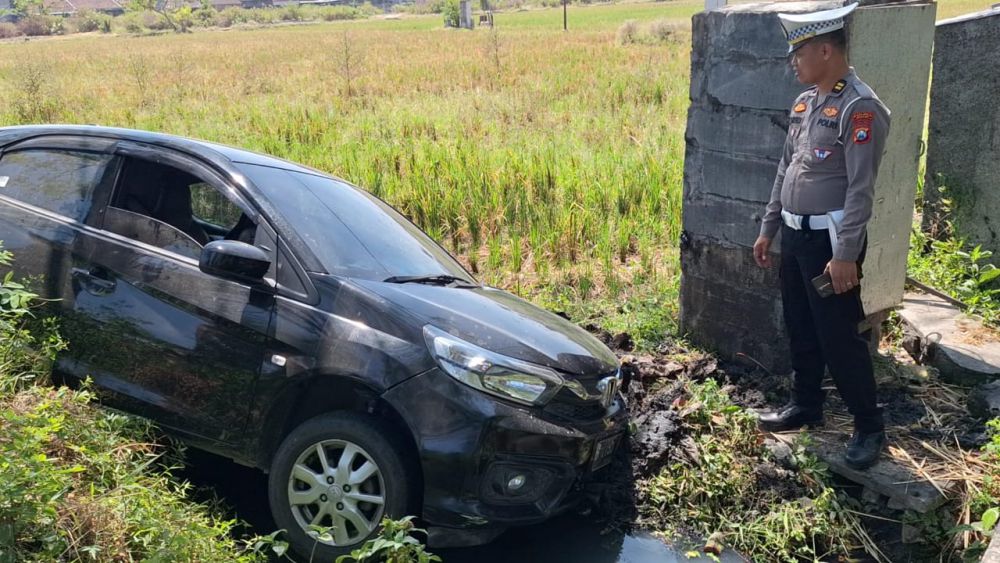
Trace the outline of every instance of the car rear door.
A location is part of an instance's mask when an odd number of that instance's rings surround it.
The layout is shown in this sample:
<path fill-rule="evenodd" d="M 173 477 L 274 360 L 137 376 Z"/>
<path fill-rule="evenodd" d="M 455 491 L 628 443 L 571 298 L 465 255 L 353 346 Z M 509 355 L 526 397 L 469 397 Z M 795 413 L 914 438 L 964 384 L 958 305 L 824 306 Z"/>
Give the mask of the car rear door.
<path fill-rule="evenodd" d="M 104 206 L 118 170 L 119 160 L 113 153 L 116 140 L 58 135 L 38 137 L 5 148 L 0 156 L 0 238 L 5 248 L 14 254 L 14 271 L 17 276 L 26 279 L 29 287 L 44 298 L 51 300 L 49 312 L 61 313 L 60 334 L 71 342 L 75 339 L 74 328 L 87 324 L 73 316 L 75 301 L 74 279 L 70 273 L 90 261 L 88 240 L 98 235 Z"/>

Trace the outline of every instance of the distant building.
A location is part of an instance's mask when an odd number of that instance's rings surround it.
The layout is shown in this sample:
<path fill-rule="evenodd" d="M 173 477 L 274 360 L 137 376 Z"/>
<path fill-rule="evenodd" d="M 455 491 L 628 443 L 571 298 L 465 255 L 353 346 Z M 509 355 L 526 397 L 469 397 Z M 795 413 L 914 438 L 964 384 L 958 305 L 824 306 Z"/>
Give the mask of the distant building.
<path fill-rule="evenodd" d="M 116 0 L 45 0 L 44 5 L 48 13 L 52 15 L 69 16 L 81 11 L 88 10 L 113 15 L 121 15 L 125 10 L 123 3 L 125 0 L 120 1 Z M 6 0 L 0 0 L 1 3 Z"/>

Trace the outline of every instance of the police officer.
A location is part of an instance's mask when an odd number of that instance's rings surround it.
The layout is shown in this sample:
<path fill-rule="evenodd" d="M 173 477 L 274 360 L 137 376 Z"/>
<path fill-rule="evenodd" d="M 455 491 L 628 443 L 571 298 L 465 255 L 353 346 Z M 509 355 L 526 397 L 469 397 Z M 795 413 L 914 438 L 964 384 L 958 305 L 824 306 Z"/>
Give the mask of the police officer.
<path fill-rule="evenodd" d="M 842 8 L 807 14 L 778 14 L 788 42 L 792 66 L 800 83 L 814 85 L 795 100 L 790 113 L 790 124 L 772 192 L 753 251 L 756 262 L 763 268 L 771 264 L 769 249 L 778 229 L 782 230 L 780 277 L 785 322 L 790 343 L 794 379 L 792 401 L 778 411 L 760 415 L 760 426 L 767 431 L 783 431 L 822 424 L 824 395 L 820 385 L 827 367 L 854 420 L 855 431 L 847 446 L 845 461 L 858 470 L 874 465 L 886 441 L 866 333 L 859 333 L 865 315 L 861 304 L 859 281 L 866 248 L 866 226 L 872 214 L 874 184 L 889 129 L 889 110 L 847 63 L 844 19 L 858 4 Z M 823 298 L 811 281 L 826 272 L 832 280 L 834 294 Z"/>

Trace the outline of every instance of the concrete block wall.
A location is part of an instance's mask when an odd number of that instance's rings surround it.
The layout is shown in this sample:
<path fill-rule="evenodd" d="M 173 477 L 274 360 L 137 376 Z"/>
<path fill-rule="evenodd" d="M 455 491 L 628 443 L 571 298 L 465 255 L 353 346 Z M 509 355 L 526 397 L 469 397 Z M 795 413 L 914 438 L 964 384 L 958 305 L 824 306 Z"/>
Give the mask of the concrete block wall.
<path fill-rule="evenodd" d="M 843 6 L 844 2 L 838 0 L 735 5 L 694 15 L 693 23 L 691 84 L 684 173 L 681 305 L 681 329 L 696 342 L 730 358 L 742 351 L 777 372 L 788 372 L 787 344 L 784 338 L 777 269 L 763 270 L 754 265 L 751 252 L 775 175 L 788 124 L 789 107 L 805 86 L 798 83 L 788 63 L 787 49 L 776 14 L 780 12 L 809 12 Z M 855 13 L 850 39 L 853 46 L 851 63 L 893 109 L 903 109 L 897 136 L 897 113 L 893 119 L 893 130 L 876 190 L 876 220 L 872 221 L 866 275 L 865 307 L 871 314 L 896 304 L 902 299 L 906 251 L 917 173 L 917 151 L 924 106 L 935 8 L 922 2 L 866 7 Z M 885 40 L 887 22 L 910 36 L 891 44 L 870 45 Z M 910 93 L 903 93 L 891 81 L 904 80 Z M 913 88 L 923 80 L 922 94 Z"/>
<path fill-rule="evenodd" d="M 1000 90 L 1000 8 L 939 22 L 936 29 L 928 136 L 927 174 L 924 193 L 925 203 L 924 230 L 935 234 L 935 221 L 942 218 L 939 205 L 941 200 L 940 185 L 947 186 L 946 197 L 953 199 L 951 217 L 959 235 L 994 252 L 994 260 L 1000 260 L 1000 216 L 995 211 L 1000 208 L 1000 105 L 997 101 Z"/>

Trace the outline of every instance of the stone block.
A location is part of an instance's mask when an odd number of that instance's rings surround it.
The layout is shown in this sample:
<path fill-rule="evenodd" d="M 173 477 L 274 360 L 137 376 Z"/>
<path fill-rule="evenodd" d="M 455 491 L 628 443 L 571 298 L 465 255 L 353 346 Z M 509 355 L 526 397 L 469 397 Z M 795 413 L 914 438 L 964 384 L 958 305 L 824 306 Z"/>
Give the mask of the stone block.
<path fill-rule="evenodd" d="M 685 198 L 682 221 L 684 230 L 693 234 L 702 234 L 711 236 L 724 243 L 742 246 L 744 252 L 748 253 L 759 233 L 761 219 L 764 209 L 763 205 L 755 202 L 748 202 L 705 194 L 701 197 Z"/>
<path fill-rule="evenodd" d="M 719 104 L 740 106 L 749 108 L 788 111 L 794 100 L 805 88 L 795 81 L 794 73 L 785 59 L 762 59 L 747 57 L 739 59 L 710 60 L 704 83 L 704 93 L 708 100 Z"/>
<path fill-rule="evenodd" d="M 708 195 L 737 200 L 757 207 L 756 214 L 763 215 L 770 196 L 778 165 L 776 161 L 758 156 L 722 152 L 696 148 L 689 146 L 686 153 L 685 172 L 685 199 L 697 199 Z"/>
<path fill-rule="evenodd" d="M 782 312 L 777 285 L 777 269 L 764 270 L 746 263 L 753 260 L 748 248 L 723 243 L 717 240 L 703 237 L 691 237 L 689 244 L 682 249 L 681 260 L 685 274 L 681 283 L 681 333 L 697 335 L 699 344 L 713 350 L 724 358 L 731 359 L 741 352 L 749 355 L 776 373 L 785 373 L 789 371 L 787 342 L 782 329 Z M 746 328 L 751 324 L 762 329 L 754 331 Z"/>
<path fill-rule="evenodd" d="M 788 127 L 788 110 L 780 111 L 756 111 L 744 108 L 693 103 L 689 109 L 686 139 L 688 145 L 702 150 L 758 157 L 771 162 L 775 170 L 777 166 L 777 158 L 782 152 Z"/>
<path fill-rule="evenodd" d="M 978 386 L 971 391 L 968 398 L 968 407 L 970 414 L 977 418 L 984 419 L 989 419 L 1000 417 L 1000 380 Z"/>
<path fill-rule="evenodd" d="M 913 544 L 923 542 L 923 532 L 919 527 L 904 523 L 901 527 L 901 543 L 906 544 Z"/>
<path fill-rule="evenodd" d="M 753 53 L 756 57 L 787 60 L 787 44 L 782 37 L 777 12 L 800 13 L 843 6 L 846 2 L 834 0 L 819 2 L 786 2 L 767 4 L 736 4 L 717 11 L 703 12 L 695 15 L 693 19 L 694 41 L 692 55 L 696 53 L 700 56 L 722 58 L 743 56 L 748 53 Z"/>
<path fill-rule="evenodd" d="M 859 471 L 848 466 L 844 460 L 844 446 L 842 441 L 825 435 L 813 436 L 814 440 L 808 449 L 818 457 L 829 465 L 832 471 L 863 486 L 867 489 L 890 498 L 886 505 L 900 507 L 922 514 L 926 514 L 935 510 L 959 494 L 957 483 L 953 481 L 940 481 L 932 483 L 922 474 L 915 471 L 911 466 L 899 464 L 884 454 L 876 464 L 867 470 Z M 844 434 L 843 441 L 848 439 Z"/>

